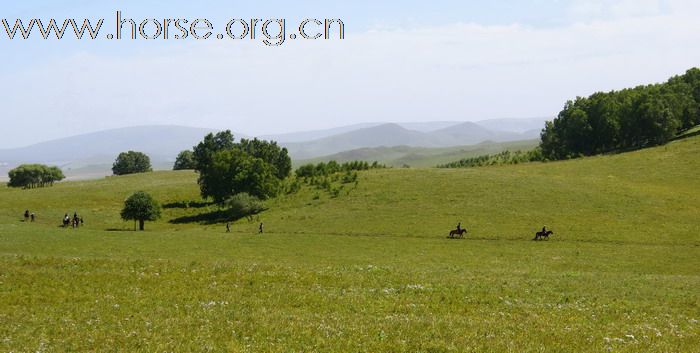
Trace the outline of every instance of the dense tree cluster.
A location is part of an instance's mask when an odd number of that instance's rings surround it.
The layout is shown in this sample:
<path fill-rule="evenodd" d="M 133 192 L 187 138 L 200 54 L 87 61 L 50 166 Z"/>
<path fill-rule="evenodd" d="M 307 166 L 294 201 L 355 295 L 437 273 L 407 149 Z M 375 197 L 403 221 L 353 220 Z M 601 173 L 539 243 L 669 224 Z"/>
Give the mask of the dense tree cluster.
<path fill-rule="evenodd" d="M 380 164 L 376 161 L 371 164 L 365 161 L 353 161 L 340 164 L 333 160 L 326 163 L 322 162 L 315 164 L 307 164 L 299 167 L 295 172 L 297 177 L 304 178 L 326 176 L 342 172 L 359 171 L 373 169 L 385 168 L 385 165 Z"/>
<path fill-rule="evenodd" d="M 279 147 L 276 142 L 263 141 L 256 139 L 250 140 L 244 139 L 236 143 L 231 132 L 227 130 L 214 134 L 208 134 L 193 150 L 194 163 L 195 169 L 199 174 L 198 181 L 202 197 L 211 198 L 216 202 L 222 204 L 231 197 L 239 193 L 245 193 L 261 199 L 265 199 L 275 196 L 280 191 L 282 180 L 289 176 L 291 169 L 291 161 L 286 148 Z"/>
<path fill-rule="evenodd" d="M 477 167 L 494 165 L 517 164 L 538 161 L 542 161 L 543 157 L 540 149 L 536 147 L 536 149 L 524 152 L 520 151 L 510 152 L 512 151 L 505 151 L 491 155 L 485 155 L 462 159 L 458 161 L 436 166 L 439 168 L 462 168 Z"/>
<path fill-rule="evenodd" d="M 152 170 L 149 156 L 141 152 L 130 151 L 126 152 L 121 152 L 114 162 L 112 169 L 114 175 L 123 175 L 148 172 Z"/>
<path fill-rule="evenodd" d="M 194 153 L 190 150 L 185 150 L 180 152 L 176 158 L 173 168 L 173 170 L 192 170 L 196 168 L 195 158 L 194 157 Z"/>
<path fill-rule="evenodd" d="M 52 167 L 40 164 L 23 164 L 9 171 L 9 181 L 8 186 L 11 187 L 34 188 L 39 187 L 52 186 L 55 182 L 63 180 L 65 177 L 60 168 L 54 166 Z"/>
<path fill-rule="evenodd" d="M 604 93 L 596 93 L 587 98 L 580 97 L 568 102 L 555 120 L 547 123 L 541 134 L 541 150 L 547 159 L 563 159 L 581 156 L 598 154 L 615 150 L 645 147 L 666 143 L 679 133 L 700 123 L 700 69 L 695 68 L 687 71 L 684 75 L 676 76 L 661 84 L 650 85 Z"/>

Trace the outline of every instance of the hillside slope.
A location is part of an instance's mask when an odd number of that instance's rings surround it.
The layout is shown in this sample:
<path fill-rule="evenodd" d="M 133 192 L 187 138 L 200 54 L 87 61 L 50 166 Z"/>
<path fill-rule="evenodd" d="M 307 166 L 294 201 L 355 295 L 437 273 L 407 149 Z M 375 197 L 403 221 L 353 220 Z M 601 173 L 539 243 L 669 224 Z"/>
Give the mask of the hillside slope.
<path fill-rule="evenodd" d="M 525 239 L 544 224 L 556 231 L 558 239 L 569 241 L 625 241 L 659 243 L 700 242 L 700 204 L 700 179 L 696 176 L 700 167 L 700 137 L 692 137 L 664 146 L 620 155 L 590 158 L 562 162 L 447 170 L 429 169 L 389 169 L 361 173 L 358 186 L 346 185 L 339 198 L 333 198 L 308 186 L 299 193 L 268 201 L 269 210 L 261 215 L 271 232 L 423 237 L 440 237 L 460 220 L 469 229 L 473 237 L 500 239 Z M 0 222 L 11 223 L 27 208 L 35 210 L 50 232 L 65 212 L 81 211 L 96 229 L 128 227 L 118 216 L 122 202 L 131 192 L 142 189 L 151 192 L 164 204 L 198 199 L 196 175 L 190 172 L 157 172 L 146 174 L 79 182 L 66 182 L 47 189 L 23 190 L 0 188 L 0 198 L 5 206 L 0 211 Z M 180 217 L 195 215 L 207 210 L 195 208 L 170 208 L 165 210 L 164 219 L 153 225 L 155 229 L 195 228 L 198 224 L 172 224 L 167 221 Z"/>
<path fill-rule="evenodd" d="M 195 173 L 186 171 L 153 173 L 58 184 L 48 189 L 23 190 L 0 188 L 0 351 L 112 351 L 115 346 L 126 351 L 252 351 L 280 352 L 303 351 L 418 352 L 422 351 L 695 352 L 700 334 L 700 248 L 699 169 L 700 136 L 656 148 L 620 155 L 553 163 L 462 169 L 388 169 L 360 173 L 358 185 L 348 184 L 338 198 L 307 187 L 302 192 L 267 202 L 270 209 L 252 221 L 240 220 L 226 234 L 223 224 L 171 223 L 218 210 L 199 202 Z M 147 223 L 145 232 L 131 231 L 133 223 L 118 219 L 123 200 L 135 190 L 147 190 L 165 205 L 162 221 Z M 81 229 L 58 228 L 62 215 L 75 211 L 86 219 Z M 458 220 L 470 230 L 464 240 L 446 240 L 446 233 Z M 544 223 L 556 233 L 549 241 L 531 242 L 532 233 Z M 21 222 L 24 208 L 37 213 L 37 222 Z M 258 222 L 265 223 L 265 234 L 257 235 Z"/>

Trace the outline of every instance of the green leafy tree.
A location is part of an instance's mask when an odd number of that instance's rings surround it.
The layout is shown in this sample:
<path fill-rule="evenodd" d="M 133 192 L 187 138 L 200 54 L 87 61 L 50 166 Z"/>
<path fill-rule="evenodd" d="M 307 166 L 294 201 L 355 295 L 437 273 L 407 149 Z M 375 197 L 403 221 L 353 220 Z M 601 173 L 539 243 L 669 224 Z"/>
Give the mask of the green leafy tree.
<path fill-rule="evenodd" d="M 259 158 L 271 165 L 274 169 L 274 173 L 278 179 L 284 179 L 290 175 L 292 167 L 290 158 L 287 149 L 279 147 L 275 141 L 267 141 L 256 139 L 251 140 L 243 139 L 235 146 L 250 155 L 256 158 Z"/>
<path fill-rule="evenodd" d="M 193 154 L 195 165 L 195 170 L 199 172 L 205 171 L 211 167 L 213 155 L 217 152 L 234 148 L 234 137 L 230 130 L 226 130 L 215 134 L 209 133 L 198 145 L 193 147 Z"/>
<path fill-rule="evenodd" d="M 146 221 L 155 221 L 161 217 L 161 206 L 151 195 L 142 191 L 140 191 L 133 194 L 125 200 L 125 203 L 120 215 L 123 220 L 133 220 L 139 224 L 139 230 L 144 231 L 144 226 Z"/>
<path fill-rule="evenodd" d="M 152 170 L 149 156 L 141 152 L 130 151 L 126 152 L 121 152 L 114 162 L 112 169 L 114 175 L 123 175 L 148 172 Z"/>
<path fill-rule="evenodd" d="M 194 152 L 190 150 L 185 150 L 180 152 L 176 158 L 174 165 L 173 170 L 192 170 L 196 168 L 196 165 L 194 156 Z"/>
<path fill-rule="evenodd" d="M 211 198 L 216 202 L 221 204 L 234 195 L 244 192 L 263 200 L 274 196 L 280 191 L 282 180 L 289 176 L 291 169 L 291 160 L 286 149 L 279 146 L 274 142 L 255 139 L 251 140 L 243 139 L 238 143 L 234 142 L 233 134 L 228 130 L 212 134 L 208 134 L 193 150 L 195 169 L 199 174 L 198 181 L 202 197 Z"/>
<path fill-rule="evenodd" d="M 60 168 L 54 166 L 52 167 L 40 164 L 23 164 L 9 171 L 8 175 L 10 179 L 8 185 L 10 187 L 14 187 L 31 188 L 51 186 L 56 182 L 66 178 Z"/>
<path fill-rule="evenodd" d="M 202 196 L 206 198 L 211 198 L 216 202 L 221 204 L 235 194 L 244 192 L 261 199 L 266 199 L 276 195 L 280 187 L 280 180 L 276 177 L 274 167 L 259 158 L 253 157 L 239 149 L 230 149 L 217 152 L 212 155 L 211 166 L 200 173 L 199 183 Z"/>

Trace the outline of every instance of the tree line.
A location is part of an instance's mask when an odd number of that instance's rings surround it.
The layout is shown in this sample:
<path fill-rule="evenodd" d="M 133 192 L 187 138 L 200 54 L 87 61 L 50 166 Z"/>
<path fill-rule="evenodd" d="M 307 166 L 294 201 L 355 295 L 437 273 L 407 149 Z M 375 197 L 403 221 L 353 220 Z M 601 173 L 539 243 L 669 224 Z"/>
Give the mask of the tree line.
<path fill-rule="evenodd" d="M 8 185 L 10 187 L 33 188 L 51 186 L 56 182 L 63 180 L 65 177 L 61 169 L 57 167 L 40 164 L 23 164 L 9 171 L 8 175 L 10 179 Z"/>
<path fill-rule="evenodd" d="M 311 163 L 300 166 L 295 172 L 296 176 L 302 178 L 307 178 L 325 176 L 343 172 L 360 171 L 374 169 L 386 168 L 387 167 L 376 161 L 370 164 L 369 162 L 363 161 L 354 161 L 346 162 L 341 164 L 334 160 L 332 160 L 326 163 L 322 162 L 315 164 Z"/>
<path fill-rule="evenodd" d="M 539 161 L 543 160 L 541 149 L 537 148 L 529 151 L 518 151 L 512 152 L 507 150 L 496 154 L 490 154 L 467 158 L 454 162 L 438 165 L 437 168 L 465 168 L 487 166 L 496 165 L 515 164 Z"/>
<path fill-rule="evenodd" d="M 540 148 L 544 157 L 551 160 L 565 159 L 604 153 L 610 151 L 631 149 L 664 144 L 685 130 L 700 124 L 700 69 L 694 68 L 681 75 L 672 77 L 667 82 L 608 92 L 599 92 L 587 97 L 578 97 L 574 100 L 568 101 L 556 119 L 547 123 L 541 134 Z"/>

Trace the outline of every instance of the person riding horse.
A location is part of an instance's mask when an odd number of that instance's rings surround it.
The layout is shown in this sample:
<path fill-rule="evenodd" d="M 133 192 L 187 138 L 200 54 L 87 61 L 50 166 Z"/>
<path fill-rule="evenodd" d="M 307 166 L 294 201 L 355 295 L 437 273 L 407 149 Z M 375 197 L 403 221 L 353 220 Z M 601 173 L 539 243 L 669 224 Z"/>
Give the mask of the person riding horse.
<path fill-rule="evenodd" d="M 535 233 L 535 236 L 533 240 L 537 240 L 544 239 L 548 240 L 550 235 L 554 234 L 553 231 L 549 230 L 547 230 L 546 226 L 547 225 L 543 226 L 541 231 Z"/>

